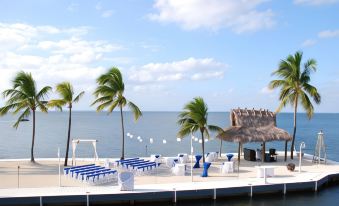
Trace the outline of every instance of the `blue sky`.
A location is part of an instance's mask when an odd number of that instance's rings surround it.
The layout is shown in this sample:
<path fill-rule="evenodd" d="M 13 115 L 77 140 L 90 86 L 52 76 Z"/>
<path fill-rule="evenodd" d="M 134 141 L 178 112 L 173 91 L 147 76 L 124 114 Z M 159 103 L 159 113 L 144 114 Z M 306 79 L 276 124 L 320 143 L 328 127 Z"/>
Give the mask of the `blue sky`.
<path fill-rule="evenodd" d="M 71 81 L 77 91 L 85 90 L 86 94 L 80 103 L 75 106 L 75 110 L 94 110 L 89 105 L 93 100 L 92 93 L 95 86 L 95 78 L 112 66 L 118 66 L 123 73 L 126 86 L 126 96 L 137 104 L 144 111 L 180 111 L 184 104 L 196 96 L 203 96 L 211 111 L 229 111 L 232 107 L 264 108 L 275 110 L 278 105 L 277 91 L 271 91 L 266 87 L 272 78 L 271 73 L 276 69 L 280 60 L 299 50 L 304 51 L 304 59 L 315 58 L 318 63 L 318 71 L 312 74 L 312 84 L 318 88 L 322 96 L 322 104 L 315 107 L 316 112 L 339 112 L 338 104 L 339 90 L 339 67 L 336 61 L 339 57 L 339 0 L 292 0 L 288 1 L 268 0 L 166 0 L 144 1 L 140 0 L 102 1 L 76 1 L 44 0 L 38 1 L 0 0 L 0 91 L 10 87 L 10 81 L 17 71 L 24 70 L 33 74 L 39 87 L 46 85 L 52 86 L 61 81 Z M 292 108 L 287 108 L 282 111 L 290 112 Z"/>

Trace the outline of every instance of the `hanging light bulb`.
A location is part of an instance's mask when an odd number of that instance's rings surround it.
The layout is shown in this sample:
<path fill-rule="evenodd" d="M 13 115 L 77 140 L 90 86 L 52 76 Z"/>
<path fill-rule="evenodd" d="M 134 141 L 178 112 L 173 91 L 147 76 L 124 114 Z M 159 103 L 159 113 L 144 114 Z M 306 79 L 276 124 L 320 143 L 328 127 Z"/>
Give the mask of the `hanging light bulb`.
<path fill-rule="evenodd" d="M 138 140 L 141 142 L 144 140 L 140 139 Z"/>
<path fill-rule="evenodd" d="M 130 136 L 130 133 L 128 131 L 127 136 Z"/>
<path fill-rule="evenodd" d="M 130 136 L 131 140 L 133 137 L 132 133 Z"/>
<path fill-rule="evenodd" d="M 149 140 L 152 145 L 153 143 L 153 138 L 150 138 Z"/>
<path fill-rule="evenodd" d="M 163 140 L 163 144 L 166 144 L 167 142 L 164 138 Z"/>
<path fill-rule="evenodd" d="M 208 139 L 204 139 L 205 142 L 208 142 Z"/>
<path fill-rule="evenodd" d="M 202 143 L 202 139 L 199 139 L 199 143 Z"/>
<path fill-rule="evenodd" d="M 198 138 L 196 137 L 195 136 L 194 141 L 198 141 Z"/>
<path fill-rule="evenodd" d="M 191 138 L 194 140 L 195 138 L 192 134 Z"/>
<path fill-rule="evenodd" d="M 181 142 L 181 138 L 177 138 L 177 142 Z"/>
<path fill-rule="evenodd" d="M 139 140 L 142 138 L 139 136 L 136 138 Z"/>

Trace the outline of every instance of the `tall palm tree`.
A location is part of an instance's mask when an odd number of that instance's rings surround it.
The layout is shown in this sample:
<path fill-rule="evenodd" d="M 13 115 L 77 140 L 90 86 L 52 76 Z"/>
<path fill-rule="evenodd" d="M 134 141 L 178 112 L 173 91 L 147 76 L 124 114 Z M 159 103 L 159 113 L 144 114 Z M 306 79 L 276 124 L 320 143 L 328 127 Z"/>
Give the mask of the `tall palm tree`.
<path fill-rule="evenodd" d="M 94 92 L 96 99 L 91 105 L 98 104 L 96 111 L 101 111 L 107 107 L 110 114 L 117 106 L 120 110 L 121 123 L 122 133 L 122 148 L 121 159 L 124 159 L 124 153 L 125 155 L 124 148 L 125 140 L 124 136 L 125 132 L 124 131 L 124 127 L 123 108 L 127 105 L 132 112 L 134 116 L 135 121 L 139 119 L 140 116 L 142 116 L 142 113 L 136 104 L 126 99 L 124 95 L 125 86 L 123 80 L 122 75 L 120 71 L 117 67 L 112 67 L 107 73 L 103 74 L 97 78 L 97 82 L 98 86 Z"/>
<path fill-rule="evenodd" d="M 36 112 L 38 109 L 42 111 L 47 113 L 47 109 L 46 105 L 47 101 L 44 101 L 52 87 L 47 86 L 43 87 L 40 91 L 37 92 L 36 83 L 31 74 L 32 73 L 26 73 L 20 70 L 16 75 L 12 82 L 14 88 L 5 90 L 3 93 L 4 98 L 8 98 L 4 106 L 0 108 L 0 116 L 6 115 L 10 110 L 15 114 L 22 112 L 19 116 L 13 127 L 17 129 L 20 123 L 23 119 L 28 117 L 32 114 L 33 118 L 33 122 L 31 150 L 31 162 L 35 162 L 34 157 L 35 128 Z"/>
<path fill-rule="evenodd" d="M 66 106 L 70 109 L 69 110 L 68 131 L 66 149 L 66 153 L 65 157 L 64 166 L 67 166 L 68 159 L 69 147 L 71 132 L 72 112 L 73 103 L 77 103 L 84 94 L 85 92 L 83 91 L 79 93 L 79 94 L 75 96 L 74 92 L 73 87 L 70 82 L 63 82 L 56 85 L 56 91 L 59 95 L 61 99 L 58 99 L 50 100 L 47 105 L 49 107 L 55 107 L 62 111 L 62 106 Z"/>
<path fill-rule="evenodd" d="M 311 78 L 310 77 L 311 72 L 315 72 L 317 68 L 316 60 L 312 59 L 307 60 L 302 66 L 302 61 L 303 53 L 299 51 L 293 55 L 289 55 L 285 60 L 281 60 L 279 64 L 279 68 L 271 74 L 282 78 L 277 80 L 272 80 L 269 85 L 270 89 L 280 88 L 280 92 L 279 99 L 281 101 L 279 107 L 277 108 L 277 112 L 280 112 L 282 108 L 289 104 L 294 107 L 294 123 L 293 136 L 291 146 L 291 159 L 293 159 L 293 152 L 295 140 L 297 125 L 297 113 L 298 105 L 300 104 L 306 112 L 309 119 L 312 118 L 314 112 L 314 108 L 310 99 L 311 97 L 316 104 L 320 104 L 321 100 L 321 97 L 316 87 L 312 86 L 310 83 Z"/>
<path fill-rule="evenodd" d="M 181 112 L 178 117 L 178 124 L 181 126 L 177 135 L 179 138 L 183 138 L 191 133 L 195 132 L 199 130 L 201 134 L 202 141 L 202 145 L 203 161 L 205 164 L 205 149 L 204 151 L 205 136 L 210 137 L 209 133 L 209 129 L 211 131 L 219 132 L 223 130 L 220 127 L 212 125 L 208 125 L 207 121 L 208 115 L 208 108 L 204 101 L 202 97 L 196 97 L 191 101 L 187 103 L 184 107 L 184 111 Z"/>

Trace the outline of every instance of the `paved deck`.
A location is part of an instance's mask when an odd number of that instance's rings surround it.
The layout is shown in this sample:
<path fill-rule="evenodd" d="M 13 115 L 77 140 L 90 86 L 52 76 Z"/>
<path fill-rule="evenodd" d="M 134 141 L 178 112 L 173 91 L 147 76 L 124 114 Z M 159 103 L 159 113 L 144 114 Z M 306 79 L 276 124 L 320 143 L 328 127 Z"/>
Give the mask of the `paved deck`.
<path fill-rule="evenodd" d="M 155 193 L 165 194 L 159 197 L 173 198 L 193 195 L 192 190 L 197 195 L 205 195 L 213 197 L 231 193 L 237 194 L 244 193 L 250 194 L 262 191 L 267 191 L 274 190 L 284 192 L 300 188 L 316 190 L 332 176 L 339 176 L 339 164 L 330 160 L 326 165 L 312 163 L 310 155 L 305 155 L 302 162 L 302 171 L 298 173 L 298 159 L 296 158 L 292 161 L 288 161 L 296 164 L 296 172 L 291 172 L 286 169 L 287 162 L 282 161 L 283 157 L 280 155 L 277 162 L 268 163 L 252 162 L 241 160 L 240 169 L 239 173 L 234 173 L 223 175 L 220 172 L 220 165 L 226 160 L 222 158 L 213 163 L 209 171 L 209 177 L 205 178 L 199 177 L 203 169 L 194 169 L 194 182 L 191 182 L 190 169 L 190 163 L 187 164 L 188 170 L 185 176 L 173 176 L 168 168 L 163 166 L 150 174 L 142 176 L 137 176 L 135 180 L 135 190 L 131 192 L 120 191 L 116 184 L 111 184 L 100 186 L 90 186 L 62 176 L 62 187 L 58 187 L 58 165 L 55 159 L 44 159 L 38 160 L 39 164 L 32 165 L 25 160 L 5 161 L 0 161 L 0 177 L 2 181 L 0 183 L 0 198 L 39 197 L 45 198 L 53 196 L 53 197 L 78 196 L 78 198 L 88 195 L 92 196 L 115 195 L 115 197 L 123 197 L 123 194 L 142 194 L 144 198 Z M 265 183 L 264 178 L 256 178 L 256 165 L 272 165 L 276 166 L 274 177 L 267 178 Z M 17 188 L 17 164 L 21 165 L 22 174 L 20 176 L 20 188 Z M 80 163 L 88 163 L 88 160 L 84 160 Z M 227 192 L 226 189 L 233 189 Z M 197 193 L 198 190 L 203 193 Z"/>

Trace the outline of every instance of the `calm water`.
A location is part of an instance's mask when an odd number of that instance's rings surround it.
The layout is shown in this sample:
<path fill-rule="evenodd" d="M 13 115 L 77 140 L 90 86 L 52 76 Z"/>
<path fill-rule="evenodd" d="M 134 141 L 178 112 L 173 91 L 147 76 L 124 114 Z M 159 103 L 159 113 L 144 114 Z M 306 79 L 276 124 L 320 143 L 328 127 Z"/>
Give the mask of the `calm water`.
<path fill-rule="evenodd" d="M 175 155 L 180 152 L 189 152 L 190 138 L 186 138 L 181 142 L 176 142 L 176 135 L 178 128 L 176 122 L 178 113 L 174 112 L 145 112 L 143 116 L 138 122 L 134 122 L 132 115 L 129 113 L 125 113 L 125 131 L 134 135 L 133 139 L 126 137 L 126 156 L 141 156 L 148 155 L 152 153 L 159 153 L 165 156 Z M 119 157 L 121 145 L 121 129 L 119 112 L 108 115 L 106 113 L 86 112 L 73 112 L 72 138 L 93 139 L 98 139 L 98 153 L 99 157 Z M 339 114 L 315 114 L 312 120 L 308 120 L 305 114 L 298 114 L 297 148 L 301 141 L 305 141 L 307 152 L 313 154 L 317 135 L 320 130 L 324 130 L 328 157 L 339 161 L 339 150 L 335 149 L 339 146 L 338 140 L 339 136 Z M 61 154 L 64 154 L 67 131 L 67 112 L 51 112 L 47 114 L 37 113 L 37 123 L 35 157 L 56 157 L 58 146 L 61 150 Z M 28 158 L 30 153 L 31 137 L 31 121 L 27 122 L 22 122 L 16 131 L 12 126 L 16 117 L 10 115 L 0 118 L 0 158 Z M 229 113 L 216 112 L 209 114 L 209 122 L 224 128 L 229 127 Z M 293 114 L 279 114 L 277 120 L 278 126 L 292 133 L 293 119 Z M 91 145 L 81 144 L 77 148 L 79 157 L 92 157 L 92 149 Z M 218 151 L 220 142 L 213 139 L 206 143 L 206 151 Z M 223 145 L 223 152 L 236 152 L 237 146 L 232 143 L 225 142 Z M 284 142 L 272 142 L 267 144 L 267 148 L 272 147 L 283 150 Z M 259 143 L 246 144 L 246 147 L 255 148 L 260 147 Z M 194 142 L 195 151 L 200 152 L 201 146 L 198 142 Z M 141 137 L 144 141 L 138 142 L 137 136 Z M 149 138 L 154 138 L 153 144 L 150 144 Z M 168 143 L 163 144 L 164 138 Z M 194 135 L 199 137 L 198 133 Z"/>
<path fill-rule="evenodd" d="M 189 152 L 190 139 L 186 138 L 181 142 L 176 142 L 176 135 L 178 128 L 176 122 L 178 113 L 174 112 L 145 112 L 142 118 L 136 124 L 130 112 L 125 114 L 125 125 L 126 131 L 134 135 L 133 139 L 126 137 L 126 156 L 144 156 L 153 153 L 159 153 L 165 156 L 170 156 L 175 155 L 180 152 Z M 99 141 L 97 145 L 99 157 L 120 157 L 121 137 L 121 129 L 119 113 L 114 113 L 110 116 L 105 113 L 87 112 L 74 112 L 73 117 L 72 138 L 95 139 Z M 315 114 L 312 120 L 308 120 L 305 114 L 298 114 L 298 127 L 296 144 L 298 148 L 301 141 L 305 141 L 307 153 L 313 154 L 317 137 L 317 133 L 322 129 L 325 134 L 325 143 L 327 146 L 327 154 L 330 159 L 339 161 L 339 118 L 339 114 Z M 203 205 L 219 206 L 234 205 L 238 206 L 245 205 L 277 205 L 333 205 L 336 200 L 339 193 L 339 187 L 332 187 L 317 193 L 288 194 L 285 198 L 281 195 L 260 197 L 219 200 L 215 202 L 208 201 L 186 202 L 178 205 L 190 205 L 194 206 Z M 37 120 L 36 142 L 35 151 L 35 157 L 56 157 L 57 153 L 57 149 L 59 146 L 63 155 L 65 151 L 65 144 L 67 132 L 67 113 L 51 112 L 47 114 L 37 113 Z M 11 127 L 16 117 L 8 115 L 4 117 L 0 118 L 0 158 L 28 158 L 30 153 L 31 137 L 31 122 L 22 122 L 17 130 Z M 224 128 L 229 126 L 229 113 L 225 112 L 209 113 L 209 123 L 217 125 Z M 293 121 L 293 114 L 279 114 L 277 120 L 278 126 L 292 133 Z M 93 150 L 91 146 L 83 144 L 78 146 L 77 151 L 77 156 L 82 157 L 93 157 Z M 206 143 L 206 151 L 219 151 L 219 140 L 212 140 Z M 223 152 L 236 152 L 237 147 L 234 143 L 223 143 Z M 267 143 L 267 148 L 272 147 L 283 150 L 284 142 Z M 246 144 L 246 147 L 255 148 L 260 147 L 259 143 Z M 201 146 L 198 142 L 194 142 L 195 151 L 199 153 Z M 137 140 L 137 135 L 143 138 L 143 143 Z M 154 143 L 150 145 L 149 138 L 154 138 Z M 163 144 L 164 138 L 168 143 Z M 199 137 L 199 133 L 194 135 Z"/>
<path fill-rule="evenodd" d="M 178 206 L 273 206 L 271 205 L 278 206 L 302 206 L 337 205 L 339 190 L 339 186 L 333 186 L 321 191 L 317 193 L 313 192 L 305 192 L 291 193 L 284 196 L 280 194 L 261 195 L 252 197 L 253 198 L 247 197 L 235 197 L 213 201 L 211 200 L 203 200 L 195 201 L 179 202 Z"/>

